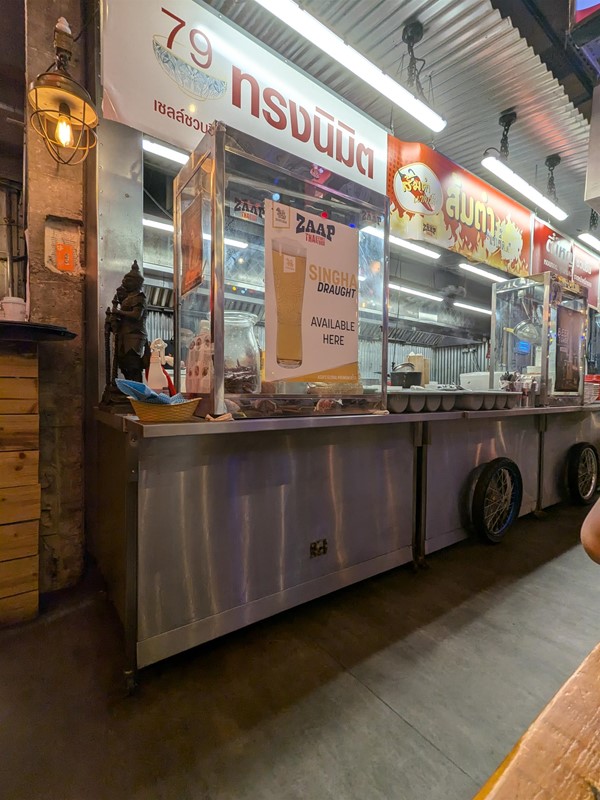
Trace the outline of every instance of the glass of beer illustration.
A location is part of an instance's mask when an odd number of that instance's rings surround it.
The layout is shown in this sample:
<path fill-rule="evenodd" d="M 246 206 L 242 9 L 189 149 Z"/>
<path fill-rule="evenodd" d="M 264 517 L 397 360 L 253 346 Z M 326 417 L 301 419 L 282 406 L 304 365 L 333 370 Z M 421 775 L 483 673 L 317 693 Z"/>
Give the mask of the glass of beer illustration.
<path fill-rule="evenodd" d="M 272 240 L 272 252 L 277 321 L 276 357 L 278 365 L 294 369 L 302 364 L 302 315 L 306 268 L 306 248 L 292 239 L 278 236 Z"/>

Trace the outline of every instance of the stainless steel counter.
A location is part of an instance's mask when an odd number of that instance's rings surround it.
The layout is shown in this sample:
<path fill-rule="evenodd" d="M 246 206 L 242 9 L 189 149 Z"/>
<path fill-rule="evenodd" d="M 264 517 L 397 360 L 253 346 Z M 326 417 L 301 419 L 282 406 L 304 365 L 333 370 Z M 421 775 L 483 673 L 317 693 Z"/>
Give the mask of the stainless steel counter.
<path fill-rule="evenodd" d="M 142 424 L 134 415 L 117 415 L 97 410 L 97 420 L 103 424 L 121 430 L 127 430 L 143 438 L 161 438 L 167 436 L 189 436 L 259 432 L 266 431 L 341 427 L 373 425 L 392 425 L 427 422 L 439 422 L 462 419 L 504 419 L 513 417 L 600 412 L 600 403 L 583 406 L 533 408 L 518 408 L 510 410 L 430 412 L 395 414 L 360 414 L 287 417 L 276 417 L 218 422 L 193 421 L 188 423 Z"/>
<path fill-rule="evenodd" d="M 92 545 L 125 628 L 131 670 L 136 669 L 308 600 L 410 561 L 468 536 L 470 491 L 477 469 L 495 457 L 507 455 L 518 464 L 524 480 L 523 514 L 563 498 L 565 454 L 575 441 L 600 442 L 600 406 L 493 411 L 308 417 L 144 425 L 135 418 L 98 412 L 98 512 Z"/>
<path fill-rule="evenodd" d="M 266 426 L 257 421 L 160 426 L 142 425 L 131 420 L 119 422 L 102 414 L 98 428 L 100 510 L 93 547 L 126 630 L 132 668 L 143 666 L 323 594 L 411 561 L 416 528 L 415 495 L 415 441 L 419 424 L 384 425 L 375 417 L 372 424 L 352 424 L 351 418 L 315 418 L 312 425 L 296 426 L 297 420 L 280 420 Z M 183 429 L 220 435 L 185 435 Z"/>

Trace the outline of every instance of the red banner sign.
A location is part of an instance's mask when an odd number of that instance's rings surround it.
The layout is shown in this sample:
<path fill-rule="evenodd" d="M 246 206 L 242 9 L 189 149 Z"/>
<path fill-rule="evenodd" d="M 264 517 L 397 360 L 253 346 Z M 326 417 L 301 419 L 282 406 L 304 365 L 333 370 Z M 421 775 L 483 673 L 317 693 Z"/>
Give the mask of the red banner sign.
<path fill-rule="evenodd" d="M 403 238 L 424 241 L 455 252 L 472 261 L 484 263 L 515 275 L 524 276 L 530 273 L 531 223 L 531 212 L 431 148 L 419 143 L 407 143 L 390 136 L 388 140 L 388 159 L 387 192 L 392 206 L 391 233 Z"/>
<path fill-rule="evenodd" d="M 578 24 L 590 16 L 600 11 L 600 2 L 596 2 L 593 0 L 572 0 L 572 15 L 574 24 Z"/>
<path fill-rule="evenodd" d="M 599 295 L 600 266 L 600 259 L 593 256 L 581 248 L 575 243 L 573 243 L 573 280 L 580 285 L 588 289 L 588 302 L 590 306 L 598 307 Z"/>
<path fill-rule="evenodd" d="M 538 274 L 551 271 L 571 280 L 573 254 L 572 245 L 572 240 L 564 237 L 536 217 L 534 228 L 534 241 L 532 265 L 532 274 Z"/>

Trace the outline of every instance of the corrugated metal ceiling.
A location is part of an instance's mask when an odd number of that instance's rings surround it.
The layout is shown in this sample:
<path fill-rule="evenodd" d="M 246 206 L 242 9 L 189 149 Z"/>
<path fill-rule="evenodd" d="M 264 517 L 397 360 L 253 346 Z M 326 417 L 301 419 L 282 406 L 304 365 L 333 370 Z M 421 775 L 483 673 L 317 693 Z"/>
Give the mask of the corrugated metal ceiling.
<path fill-rule="evenodd" d="M 416 47 L 416 54 L 427 62 L 422 78 L 431 79 L 434 109 L 449 121 L 445 130 L 434 137 L 427 130 L 376 92 L 250 0 L 209 0 L 208 4 L 387 127 L 391 125 L 399 138 L 434 144 L 442 153 L 494 184 L 496 180 L 480 166 L 484 149 L 499 146 L 501 130 L 497 120 L 502 111 L 513 106 L 520 116 L 510 132 L 510 164 L 523 177 L 545 192 L 547 172 L 544 162 L 548 154 L 559 153 L 563 160 L 555 174 L 559 203 L 571 215 L 560 228 L 575 237 L 579 229 L 587 229 L 590 208 L 583 201 L 590 125 L 571 103 L 564 90 L 508 19 L 503 19 L 487 0 L 304 0 L 303 6 L 386 72 L 402 81 L 402 67 L 407 65 L 402 33 L 406 21 L 417 19 L 426 27 L 423 41 Z M 507 186 L 495 183 L 504 192 Z"/>

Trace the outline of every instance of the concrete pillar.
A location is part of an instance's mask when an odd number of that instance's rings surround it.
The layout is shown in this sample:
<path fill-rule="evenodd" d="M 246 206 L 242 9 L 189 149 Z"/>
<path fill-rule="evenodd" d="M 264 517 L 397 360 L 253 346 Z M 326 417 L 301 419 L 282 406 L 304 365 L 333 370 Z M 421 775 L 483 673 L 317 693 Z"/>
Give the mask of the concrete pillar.
<path fill-rule="evenodd" d="M 26 227 L 28 236 L 30 321 L 62 325 L 76 333 L 78 338 L 70 342 L 44 345 L 40 348 L 40 470 L 42 490 L 42 507 L 40 531 L 40 591 L 48 591 L 66 587 L 76 582 L 82 573 L 84 546 L 83 517 L 83 402 L 84 380 L 84 299 L 85 247 L 83 221 L 84 193 L 83 166 L 59 166 L 46 151 L 43 141 L 32 129 L 27 108 L 26 141 Z M 58 17 L 65 16 L 75 36 L 82 28 L 80 0 L 25 0 L 26 76 L 28 84 L 53 62 L 53 31 Z M 55 243 L 66 237 L 75 242 L 73 271 L 60 271 L 56 263 Z M 70 72 L 76 80 L 83 82 L 84 68 L 84 35 L 75 45 Z"/>

